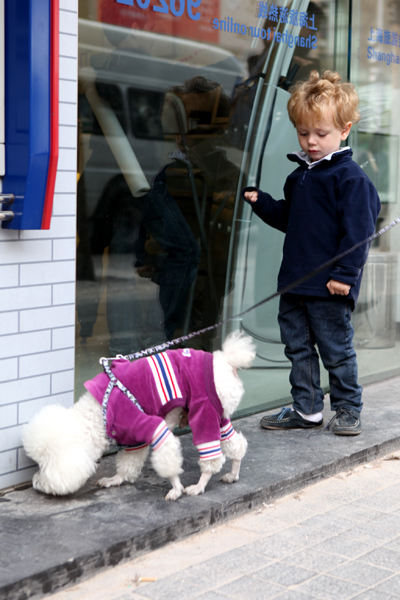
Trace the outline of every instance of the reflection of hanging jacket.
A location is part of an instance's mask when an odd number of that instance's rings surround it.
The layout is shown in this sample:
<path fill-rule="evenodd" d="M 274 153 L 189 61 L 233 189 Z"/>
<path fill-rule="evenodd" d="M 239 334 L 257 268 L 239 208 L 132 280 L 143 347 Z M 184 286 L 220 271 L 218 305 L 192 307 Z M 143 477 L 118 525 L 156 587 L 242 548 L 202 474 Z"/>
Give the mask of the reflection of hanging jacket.
<path fill-rule="evenodd" d="M 193 441 L 199 451 L 201 460 L 209 460 L 222 455 L 220 442 L 232 438 L 236 433 L 229 420 L 223 417 L 223 409 L 215 388 L 213 373 L 213 354 L 189 349 L 168 351 L 132 362 L 122 359 L 113 361 L 111 368 L 114 375 L 134 395 L 144 412 L 140 411 L 127 396 L 115 386 L 111 392 L 107 409 L 107 435 L 121 445 L 132 446 L 143 444 L 152 445 L 153 449 L 158 448 L 169 433 L 164 418 L 173 408 L 180 407 L 187 409 L 189 422 L 193 435 Z M 105 372 L 84 383 L 86 388 L 101 405 L 110 380 Z"/>

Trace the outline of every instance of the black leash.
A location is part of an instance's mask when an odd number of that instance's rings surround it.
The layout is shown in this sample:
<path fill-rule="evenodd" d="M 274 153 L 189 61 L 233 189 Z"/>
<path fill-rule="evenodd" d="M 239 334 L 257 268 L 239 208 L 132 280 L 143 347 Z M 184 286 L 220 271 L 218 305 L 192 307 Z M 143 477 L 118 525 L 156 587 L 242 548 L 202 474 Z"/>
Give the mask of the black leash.
<path fill-rule="evenodd" d="M 323 271 L 334 263 L 348 255 L 360 247 L 373 241 L 400 223 L 400 218 L 396 218 L 383 228 L 366 239 L 356 244 L 349 249 L 339 254 L 325 262 L 312 271 L 280 290 L 271 295 L 247 309 L 232 317 L 229 317 L 215 324 L 153 347 L 127 355 L 118 355 L 112 358 L 101 357 L 99 361 L 103 366 L 106 372 L 109 370 L 109 361 L 116 359 L 134 360 L 157 353 L 161 352 L 173 346 L 186 341 L 204 333 L 211 331 L 227 323 L 242 317 L 257 308 L 279 296 L 288 293 L 301 284 L 307 281 L 318 274 Z"/>

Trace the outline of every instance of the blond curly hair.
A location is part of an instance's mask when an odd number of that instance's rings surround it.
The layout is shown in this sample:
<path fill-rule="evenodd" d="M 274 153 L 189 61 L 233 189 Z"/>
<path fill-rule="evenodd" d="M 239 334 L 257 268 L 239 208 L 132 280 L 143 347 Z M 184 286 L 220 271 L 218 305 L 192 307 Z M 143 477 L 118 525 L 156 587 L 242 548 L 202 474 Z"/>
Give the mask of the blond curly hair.
<path fill-rule="evenodd" d="M 290 90 L 291 94 L 287 107 L 290 119 L 294 126 L 311 118 L 313 123 L 323 120 L 327 110 L 332 110 L 332 115 L 335 126 L 339 129 L 344 129 L 345 125 L 350 122 L 355 125 L 361 118 L 358 110 L 359 99 L 355 88 L 353 84 L 342 81 L 341 77 L 338 73 L 326 70 L 321 77 L 317 71 L 313 70 L 310 74 L 308 80 L 296 83 Z"/>

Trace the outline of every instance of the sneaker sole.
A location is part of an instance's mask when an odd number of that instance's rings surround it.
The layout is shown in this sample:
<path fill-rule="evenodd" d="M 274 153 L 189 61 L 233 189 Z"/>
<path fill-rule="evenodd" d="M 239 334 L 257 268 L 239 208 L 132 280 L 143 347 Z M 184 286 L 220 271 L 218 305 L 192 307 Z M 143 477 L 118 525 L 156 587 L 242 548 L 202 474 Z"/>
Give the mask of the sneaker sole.
<path fill-rule="evenodd" d="M 354 436 L 358 435 L 362 433 L 362 430 L 358 430 L 360 431 L 336 431 L 332 432 L 336 435 L 343 436 Z"/>
<path fill-rule="evenodd" d="M 269 425 L 265 425 L 262 423 L 260 423 L 261 427 L 266 429 L 275 430 L 286 430 L 301 429 L 308 430 L 306 429 L 311 429 L 322 428 L 323 426 L 323 421 L 321 424 L 304 427 L 300 425 L 291 427 L 291 426 L 285 427 L 287 426 Z"/>

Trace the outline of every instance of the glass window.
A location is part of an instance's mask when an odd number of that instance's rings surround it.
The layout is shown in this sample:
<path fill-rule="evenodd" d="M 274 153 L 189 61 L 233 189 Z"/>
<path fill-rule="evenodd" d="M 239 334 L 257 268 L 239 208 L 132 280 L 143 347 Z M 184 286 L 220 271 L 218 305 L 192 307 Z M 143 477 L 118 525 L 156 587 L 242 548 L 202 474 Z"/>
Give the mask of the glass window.
<path fill-rule="evenodd" d="M 245 185 L 255 185 L 282 199 L 284 182 L 294 166 L 285 155 L 299 148 L 296 133 L 286 114 L 290 88 L 296 81 L 306 78 L 311 70 L 337 69 L 345 79 L 350 72 L 361 93 L 363 119 L 352 139 L 356 158 L 377 186 L 384 203 L 383 220 L 395 214 L 398 200 L 399 135 L 397 113 L 398 65 L 382 63 L 376 52 L 390 49 L 400 34 L 396 5 L 385 0 L 351 3 L 347 0 L 307 0 L 243 2 L 236 0 L 79 0 L 79 152 L 77 280 L 77 387 L 100 370 L 98 357 L 128 354 L 200 329 L 237 314 L 275 292 L 284 235 L 261 222 L 241 199 L 240 192 Z M 397 284 L 397 247 L 394 234 L 375 245 L 365 273 L 364 296 L 354 317 L 362 378 L 380 376 L 385 354 L 396 346 Z M 218 329 L 209 331 L 189 341 L 192 347 L 213 351 L 230 330 L 240 327 L 251 334 L 257 343 L 257 358 L 253 369 L 242 374 L 247 392 L 240 412 L 247 413 L 283 404 L 290 395 L 289 366 L 280 341 L 276 299 Z M 351 4 L 353 8 L 353 37 L 348 36 Z M 390 358 L 390 369 L 395 369 L 395 359 Z M 367 42 L 373 31 L 374 43 Z"/>
<path fill-rule="evenodd" d="M 388 0 L 353 2 L 354 42 L 351 69 L 352 80 L 356 85 L 360 96 L 361 120 L 352 133 L 351 142 L 356 160 L 374 183 L 379 193 L 382 204 L 377 226 L 381 228 L 399 215 L 399 158 L 400 125 L 399 116 L 400 82 L 400 14 L 398 2 Z M 373 242 L 364 272 L 359 302 L 354 316 L 355 338 L 361 381 L 371 381 L 399 373 L 400 349 L 398 338 L 398 322 L 400 318 L 400 293 L 398 272 L 400 243 L 400 232 L 396 228 Z"/>
<path fill-rule="evenodd" d="M 104 102 L 108 104 L 115 115 L 124 131 L 126 132 L 126 119 L 122 96 L 121 92 L 116 85 L 111 85 L 100 82 L 96 84 L 96 89 L 99 96 Z M 80 94 L 78 105 L 79 114 L 78 118 L 81 124 L 82 132 L 93 135 L 103 135 L 103 131 L 89 103 L 85 94 Z"/>
<path fill-rule="evenodd" d="M 129 110 L 133 135 L 138 138 L 163 140 L 163 131 L 161 118 L 164 96 L 162 93 L 129 88 L 128 93 Z"/>

